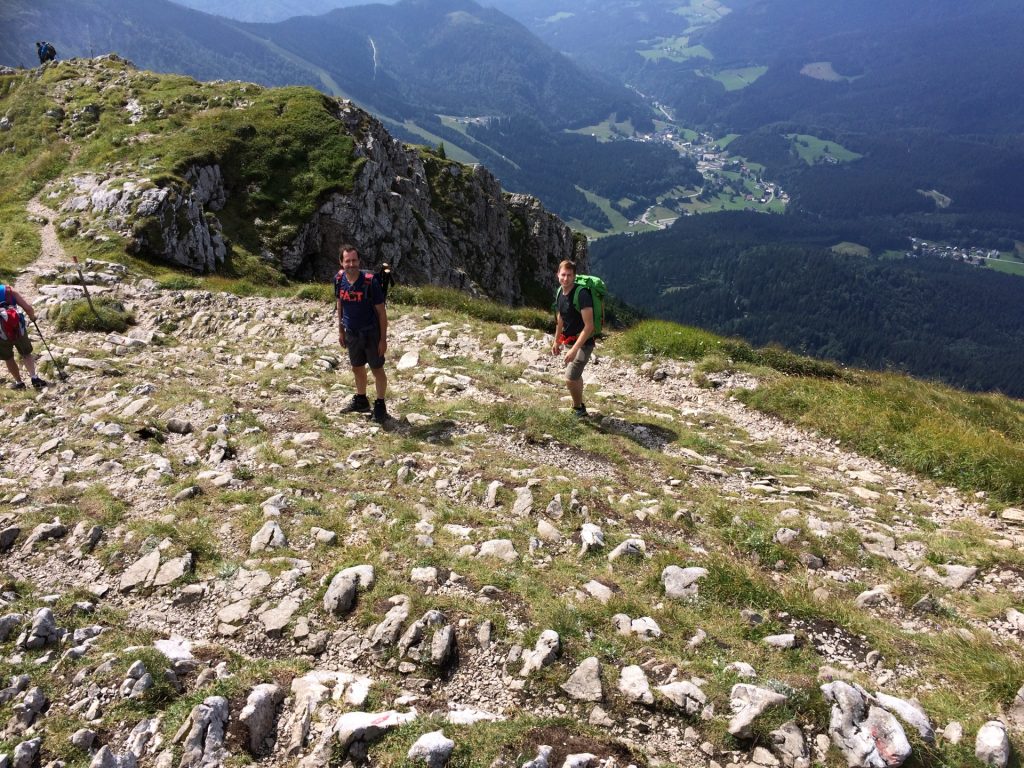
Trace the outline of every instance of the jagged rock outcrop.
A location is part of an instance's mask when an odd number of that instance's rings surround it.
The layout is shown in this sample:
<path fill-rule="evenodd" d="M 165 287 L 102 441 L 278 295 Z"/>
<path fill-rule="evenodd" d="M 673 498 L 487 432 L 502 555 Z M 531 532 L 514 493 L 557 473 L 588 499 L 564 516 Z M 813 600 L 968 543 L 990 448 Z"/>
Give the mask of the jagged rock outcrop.
<path fill-rule="evenodd" d="M 467 166 L 406 145 L 391 136 L 380 122 L 347 100 L 329 103 L 338 131 L 353 138 L 357 171 L 350 190 L 332 193 L 306 222 L 253 221 L 251 225 L 274 235 L 261 236 L 260 257 L 290 277 L 305 280 L 327 280 L 337 272 L 339 246 L 350 241 L 359 247 L 367 264 L 389 261 L 400 283 L 443 285 L 509 303 L 545 296 L 560 259 L 572 258 L 585 266 L 586 242 L 530 195 L 504 193 L 498 180 L 482 165 Z M 123 164 L 76 175 L 57 184 L 62 230 L 102 238 L 106 229 L 127 239 L 129 251 L 205 273 L 221 268 L 229 252 L 229 240 L 217 214 L 244 183 L 210 157 L 171 176 L 151 177 L 143 169 Z M 86 75 L 108 57 L 75 63 Z M 129 74 L 135 68 L 117 58 Z M 244 101 L 234 108 L 248 108 Z"/>
<path fill-rule="evenodd" d="M 338 123 L 357 140 L 357 154 L 365 160 L 350 193 L 332 195 L 282 254 L 263 254 L 278 259 L 284 273 L 304 279 L 327 279 L 337 271 L 339 245 L 351 241 L 360 248 L 368 262 L 388 261 L 401 281 L 416 284 L 429 283 L 482 293 L 506 303 L 518 302 L 540 278 L 554 273 L 560 260 L 570 258 L 586 262 L 585 241 L 574 237 L 571 230 L 532 196 L 502 193 L 498 180 L 482 165 L 467 166 L 435 157 L 425 158 L 389 135 L 382 124 L 347 101 L 338 103 Z"/>

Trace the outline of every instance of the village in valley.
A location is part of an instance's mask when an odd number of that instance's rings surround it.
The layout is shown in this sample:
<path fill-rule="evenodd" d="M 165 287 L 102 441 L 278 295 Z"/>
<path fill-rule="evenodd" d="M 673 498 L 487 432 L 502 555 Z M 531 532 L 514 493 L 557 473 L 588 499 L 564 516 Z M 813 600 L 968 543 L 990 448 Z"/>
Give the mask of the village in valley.
<path fill-rule="evenodd" d="M 682 155 L 692 159 L 705 181 L 700 190 L 677 190 L 630 223 L 635 226 L 644 224 L 660 228 L 668 227 L 678 216 L 726 210 L 745 210 L 769 213 L 783 213 L 789 201 L 789 194 L 777 184 L 764 178 L 764 168 L 741 157 L 732 156 L 726 147 L 735 136 L 717 138 L 708 133 L 689 130 L 670 123 L 658 122 L 654 133 L 634 135 L 629 139 L 644 142 L 656 142 L 669 145 Z"/>

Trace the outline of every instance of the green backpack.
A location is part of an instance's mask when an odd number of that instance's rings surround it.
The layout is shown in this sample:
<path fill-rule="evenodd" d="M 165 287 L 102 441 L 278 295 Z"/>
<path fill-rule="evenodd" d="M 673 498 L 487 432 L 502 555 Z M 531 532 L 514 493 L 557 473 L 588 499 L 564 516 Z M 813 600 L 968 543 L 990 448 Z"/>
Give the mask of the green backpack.
<path fill-rule="evenodd" d="M 577 311 L 580 311 L 579 300 L 579 287 L 585 288 L 590 291 L 593 302 L 594 338 L 602 334 L 605 311 L 605 300 L 607 293 L 607 286 L 601 278 L 593 275 L 577 274 L 575 278 L 575 288 L 573 292 L 573 305 Z M 556 312 L 558 296 L 561 287 L 556 288 L 554 306 Z"/>

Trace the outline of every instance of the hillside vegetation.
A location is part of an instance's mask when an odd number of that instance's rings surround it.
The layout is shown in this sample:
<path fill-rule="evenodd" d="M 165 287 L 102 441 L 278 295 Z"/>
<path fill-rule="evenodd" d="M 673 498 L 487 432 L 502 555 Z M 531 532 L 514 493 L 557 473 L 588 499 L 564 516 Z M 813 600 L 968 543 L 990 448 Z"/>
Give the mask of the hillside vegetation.
<path fill-rule="evenodd" d="M 696 325 L 762 345 L 773 343 L 812 355 L 862 367 L 902 370 L 971 389 L 996 390 L 1015 396 L 1024 395 L 1024 361 L 1017 352 L 1024 338 L 1024 313 L 1020 299 L 1024 283 L 1019 277 L 942 258 L 882 259 L 885 247 L 905 249 L 909 238 L 888 227 L 855 220 L 823 221 L 807 216 L 772 217 L 746 213 L 681 218 L 671 229 L 637 238 L 619 237 L 599 241 L 590 249 L 594 267 L 626 302 L 653 316 Z M 875 255 L 868 258 L 830 250 L 843 241 L 866 244 Z"/>
<path fill-rule="evenodd" d="M 453 766 L 521 765 L 548 744 L 556 766 L 573 754 L 611 766 L 734 764 L 847 764 L 829 735 L 839 680 L 863 685 L 893 737 L 905 732 L 912 765 L 975 766 L 975 734 L 1001 717 L 1019 749 L 1024 626 L 1023 534 L 1006 502 L 1020 503 L 1021 406 L 1002 397 L 978 398 L 901 377 L 866 374 L 668 324 L 644 323 L 604 340 L 588 373 L 589 421 L 571 417 L 541 313 L 500 307 L 429 287 L 396 289 L 391 307 L 391 422 L 383 429 L 338 410 L 353 391 L 324 287 L 248 298 L 205 290 L 223 284 L 192 277 L 158 283 L 96 261 L 85 266 L 95 294 L 117 294 L 137 324 L 124 335 L 46 328 L 50 345 L 70 378 L 37 396 L 8 393 L 0 417 L 20 466 L 0 472 L 9 503 L 0 566 L 9 577 L 5 621 L 27 631 L 6 635 L 2 673 L 28 677 L 2 711 L 32 720 L 36 742 L 9 730 L 8 748 L 84 766 L 101 745 L 113 754 L 194 765 L 233 760 L 326 766 L 331 754 L 399 766 L 420 736 L 441 729 L 451 740 Z M 43 231 L 51 266 L 32 267 L 21 282 L 45 315 L 56 314 L 64 253 Z M 964 436 L 956 466 L 916 465 L 917 457 L 949 446 L 951 425 Z M 77 631 L 74 653 L 60 654 L 44 627 Z M 359 712 L 373 713 L 381 732 L 350 725 Z M 911 698 L 926 712 L 926 728 L 901 707 Z M 309 695 L 316 680 L 333 682 L 337 696 Z M 125 741 L 136 728 L 152 737 Z"/>
<path fill-rule="evenodd" d="M 269 268 L 260 273 L 252 260 L 269 241 L 286 242 L 311 215 L 327 193 L 349 189 L 362 161 L 355 156 L 353 139 L 341 132 L 331 114 L 337 110 L 336 102 L 308 88 L 266 89 L 247 83 L 201 83 L 186 77 L 158 75 L 129 68 L 114 56 L 89 67 L 87 87 L 78 86 L 84 72 L 75 66 L 54 67 L 30 76 L 16 72 L 0 77 L 0 101 L 12 128 L 0 135 L 0 203 L 13 227 L 5 230 L 6 246 L 0 256 L 0 272 L 8 276 L 38 253 L 37 228 L 24 221 L 24 206 L 49 182 L 79 173 L 143 172 L 155 185 L 184 184 L 181 175 L 194 164 L 220 164 L 229 182 L 229 197 L 221 216 L 227 233 L 235 242 L 234 257 L 254 279 L 274 278 Z M 72 246 L 80 255 L 124 258 L 125 241 L 108 232 L 94 238 L 81 238 Z M 263 232 L 253 222 L 273 223 Z"/>

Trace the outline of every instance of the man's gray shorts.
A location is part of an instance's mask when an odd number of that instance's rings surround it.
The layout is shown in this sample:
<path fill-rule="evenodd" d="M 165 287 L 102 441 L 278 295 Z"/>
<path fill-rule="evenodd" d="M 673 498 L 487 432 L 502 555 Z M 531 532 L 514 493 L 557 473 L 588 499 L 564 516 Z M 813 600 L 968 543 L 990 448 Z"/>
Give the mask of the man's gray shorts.
<path fill-rule="evenodd" d="M 0 340 L 0 360 L 6 361 L 14 358 L 14 351 L 16 348 L 23 358 L 33 353 L 33 347 L 29 339 L 27 334 L 23 334 L 13 340 Z"/>
<path fill-rule="evenodd" d="M 569 381 L 578 381 L 582 379 L 583 371 L 590 359 L 594 349 L 594 344 L 587 344 L 577 352 L 574 361 L 565 365 L 565 378 Z"/>
<path fill-rule="evenodd" d="M 380 339 L 379 329 L 374 328 L 360 332 L 346 332 L 346 346 L 351 367 L 358 368 L 368 364 L 372 371 L 381 368 L 385 363 L 385 358 L 379 355 L 378 347 Z"/>

